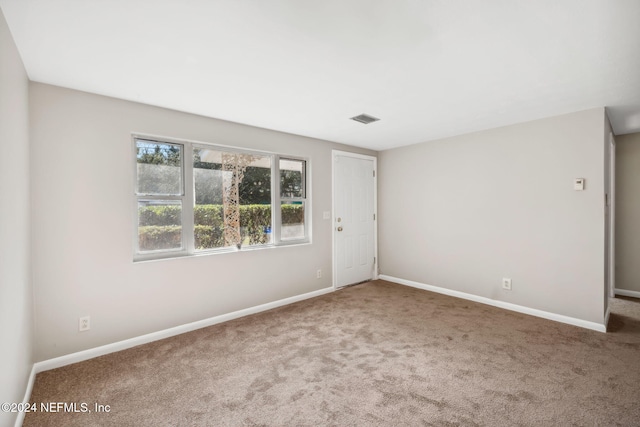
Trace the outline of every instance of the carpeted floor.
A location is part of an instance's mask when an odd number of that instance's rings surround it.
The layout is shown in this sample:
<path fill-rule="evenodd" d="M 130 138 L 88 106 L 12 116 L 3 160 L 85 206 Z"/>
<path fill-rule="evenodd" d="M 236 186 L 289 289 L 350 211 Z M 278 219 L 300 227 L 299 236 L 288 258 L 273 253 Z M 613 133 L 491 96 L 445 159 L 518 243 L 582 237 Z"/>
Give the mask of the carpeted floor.
<path fill-rule="evenodd" d="M 302 302 L 36 375 L 31 402 L 85 402 L 92 411 L 95 403 L 110 405 L 110 413 L 28 413 L 24 426 L 228 426 L 253 425 L 283 426 L 368 425 L 392 426 L 640 426 L 640 300 L 620 298 L 613 300 L 609 334 L 604 334 L 425 291 L 377 280 Z"/>

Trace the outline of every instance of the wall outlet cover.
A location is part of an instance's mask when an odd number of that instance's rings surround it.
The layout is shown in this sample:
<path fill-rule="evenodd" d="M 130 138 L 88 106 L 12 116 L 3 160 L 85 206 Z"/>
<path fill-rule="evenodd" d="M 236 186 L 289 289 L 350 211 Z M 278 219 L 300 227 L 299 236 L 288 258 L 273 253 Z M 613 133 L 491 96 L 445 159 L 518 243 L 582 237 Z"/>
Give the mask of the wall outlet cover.
<path fill-rule="evenodd" d="M 90 316 L 79 317 L 79 331 L 81 332 L 90 330 Z"/>

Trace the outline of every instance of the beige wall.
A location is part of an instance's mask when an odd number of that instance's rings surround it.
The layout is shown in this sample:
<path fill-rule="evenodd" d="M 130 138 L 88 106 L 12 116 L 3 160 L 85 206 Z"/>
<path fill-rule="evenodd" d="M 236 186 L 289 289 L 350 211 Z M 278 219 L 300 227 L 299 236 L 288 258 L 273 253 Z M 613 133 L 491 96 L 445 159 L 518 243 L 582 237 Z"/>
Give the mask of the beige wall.
<path fill-rule="evenodd" d="M 323 220 L 322 211 L 331 211 L 331 149 L 335 148 L 368 154 L 373 152 L 321 141 L 168 110 L 32 82 L 30 96 L 33 194 L 33 252 L 37 356 L 39 361 L 282 299 L 331 286 L 331 221 Z M 132 132 L 216 143 L 308 157 L 310 161 L 312 194 L 313 244 L 146 262 L 132 263 L 133 209 L 133 186 Z M 91 331 L 78 334 L 78 316 L 91 315 Z M 316 279 L 316 269 L 323 269 L 323 279 Z"/>
<path fill-rule="evenodd" d="M 616 136 L 616 270 L 616 289 L 637 292 L 636 296 L 640 297 L 640 154 L 640 133 Z"/>
<path fill-rule="evenodd" d="M 30 214 L 29 177 L 30 163 L 28 123 L 28 78 L 3 15 L 0 10 L 0 151 L 0 193 L 2 197 L 0 204 L 0 325 L 2 332 L 0 351 L 0 402 L 22 402 L 33 363 L 33 307 L 29 256 L 30 244 L 29 218 Z M 14 423 L 16 414 L 0 412 L 0 425 L 10 425 Z"/>
<path fill-rule="evenodd" d="M 581 112 L 385 151 L 379 153 L 379 245 L 380 269 L 382 274 L 602 324 L 604 320 L 604 152 L 603 148 L 604 108 L 598 108 Z M 573 191 L 573 178 L 586 178 L 586 191 Z M 512 278 L 513 291 L 506 291 L 501 288 L 502 277 Z"/>

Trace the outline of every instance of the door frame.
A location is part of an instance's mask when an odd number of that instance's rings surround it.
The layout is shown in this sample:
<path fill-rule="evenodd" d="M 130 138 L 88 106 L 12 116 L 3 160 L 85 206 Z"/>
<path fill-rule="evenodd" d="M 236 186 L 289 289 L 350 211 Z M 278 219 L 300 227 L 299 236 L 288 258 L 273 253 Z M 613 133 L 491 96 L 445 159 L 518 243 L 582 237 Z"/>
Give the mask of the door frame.
<path fill-rule="evenodd" d="M 379 262 L 378 255 L 378 228 L 377 191 L 377 181 L 378 177 L 377 166 L 377 157 L 373 156 L 344 151 L 333 149 L 332 154 L 331 171 L 332 187 L 331 231 L 332 253 L 332 286 L 334 290 L 337 289 L 337 257 L 335 233 L 336 215 L 335 209 L 336 203 L 336 167 L 336 158 L 339 156 L 348 157 L 373 161 L 373 169 L 374 173 L 373 186 L 373 193 L 374 213 L 375 217 L 373 234 L 374 246 L 374 253 L 375 261 L 373 267 L 373 280 L 378 280 L 378 266 Z"/>
<path fill-rule="evenodd" d="M 609 229 L 608 256 L 608 269 L 609 297 L 611 298 L 615 297 L 615 221 L 615 203 L 616 199 L 615 195 L 616 181 L 615 183 L 616 171 L 616 149 L 615 138 L 612 132 L 610 132 L 608 144 L 609 154 L 609 221 L 608 225 Z"/>

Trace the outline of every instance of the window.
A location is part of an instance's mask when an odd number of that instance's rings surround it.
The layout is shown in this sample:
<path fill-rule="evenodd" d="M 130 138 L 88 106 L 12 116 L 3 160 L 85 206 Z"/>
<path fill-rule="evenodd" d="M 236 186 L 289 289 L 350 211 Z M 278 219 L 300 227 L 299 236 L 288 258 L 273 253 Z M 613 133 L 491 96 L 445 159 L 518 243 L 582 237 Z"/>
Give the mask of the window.
<path fill-rule="evenodd" d="M 271 243 L 272 216 L 271 211 L 271 179 L 272 157 L 268 155 L 223 151 L 213 148 L 196 146 L 193 150 L 193 172 L 195 203 L 194 210 L 195 251 L 234 246 L 239 247 Z"/>
<path fill-rule="evenodd" d="M 305 184 L 304 180 L 305 172 L 305 161 L 301 160 L 281 158 L 279 162 L 280 180 L 281 240 L 286 241 L 305 238 L 305 223 L 304 219 L 305 207 Z"/>
<path fill-rule="evenodd" d="M 183 146 L 176 144 L 162 143 L 141 139 L 136 141 L 136 164 L 137 180 L 136 184 L 138 248 L 139 252 L 150 252 L 182 250 L 184 246 L 182 232 L 182 207 L 184 203 L 183 158 Z"/>
<path fill-rule="evenodd" d="M 306 182 L 307 160 L 298 158 L 189 142 L 161 141 L 143 137 L 134 137 L 135 146 L 136 178 L 135 200 L 137 213 L 136 226 L 136 259 L 148 259 L 208 252 L 308 242 L 308 205 Z"/>

